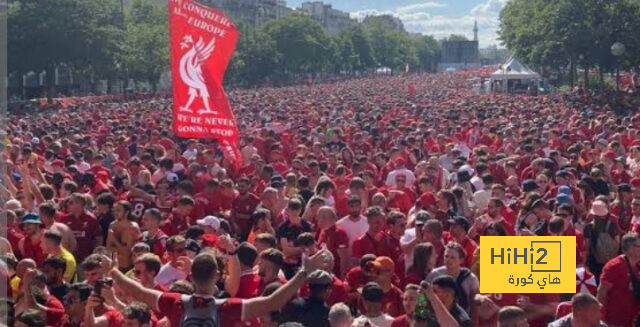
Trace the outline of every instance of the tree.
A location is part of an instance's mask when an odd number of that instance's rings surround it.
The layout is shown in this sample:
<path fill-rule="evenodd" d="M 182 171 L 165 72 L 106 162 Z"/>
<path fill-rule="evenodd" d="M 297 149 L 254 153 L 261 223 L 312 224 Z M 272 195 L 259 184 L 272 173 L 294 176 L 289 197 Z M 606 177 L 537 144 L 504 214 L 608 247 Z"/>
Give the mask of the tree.
<path fill-rule="evenodd" d="M 155 91 L 158 82 L 161 75 L 169 70 L 169 56 L 168 13 L 167 7 L 156 3 L 150 0 L 134 0 L 126 15 L 126 38 L 124 42 L 122 58 L 124 65 L 132 78 L 149 82 Z"/>
<path fill-rule="evenodd" d="M 268 22 L 264 25 L 263 30 L 275 43 L 276 49 L 282 58 L 277 64 L 282 73 L 305 73 L 320 72 L 329 64 L 329 60 L 332 56 L 331 49 L 331 40 L 326 32 L 318 22 L 307 16 L 299 14 L 293 14 L 286 17 Z"/>
<path fill-rule="evenodd" d="M 258 84 L 270 76 L 275 72 L 281 56 L 277 51 L 275 41 L 266 33 L 261 29 L 256 29 L 239 20 L 235 22 L 240 31 L 240 35 L 236 49 L 228 68 L 225 78 L 226 82 L 234 84 L 253 85 Z"/>
<path fill-rule="evenodd" d="M 18 72 L 20 75 L 31 70 L 38 72 L 47 71 L 47 94 L 50 98 L 55 92 L 54 80 L 56 67 L 63 65 L 77 69 L 91 66 L 98 71 L 97 67 L 113 60 L 115 49 L 114 45 L 118 36 L 116 23 L 118 19 L 117 12 L 112 9 L 117 7 L 116 0 L 49 0 L 45 1 L 27 0 L 16 0 L 11 3 L 8 12 L 8 65 L 9 71 Z"/>
<path fill-rule="evenodd" d="M 403 42 L 407 35 L 396 29 L 388 23 L 388 21 L 380 17 L 370 17 L 363 23 L 363 27 L 371 41 L 371 45 L 374 55 L 377 60 L 379 65 L 395 69 L 404 69 L 406 56 L 408 52 L 406 46 Z M 402 49 L 401 49 L 405 45 L 404 54 Z"/>
<path fill-rule="evenodd" d="M 450 36 L 443 39 L 444 42 L 448 42 L 465 41 L 469 41 L 467 37 L 463 35 L 455 34 L 451 34 Z"/>

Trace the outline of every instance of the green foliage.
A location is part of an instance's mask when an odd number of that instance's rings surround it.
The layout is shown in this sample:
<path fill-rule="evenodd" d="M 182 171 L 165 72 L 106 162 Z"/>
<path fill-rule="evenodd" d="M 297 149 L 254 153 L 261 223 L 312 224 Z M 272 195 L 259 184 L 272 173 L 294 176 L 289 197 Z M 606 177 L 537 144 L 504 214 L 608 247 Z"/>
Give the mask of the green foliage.
<path fill-rule="evenodd" d="M 134 0 L 131 4 L 126 16 L 126 36 L 123 47 L 122 60 L 124 65 L 129 73 L 129 77 L 139 80 L 149 81 L 154 87 L 162 74 L 169 70 L 169 52 L 168 11 L 166 6 L 158 4 L 150 0 Z"/>
<path fill-rule="evenodd" d="M 444 42 L 448 42 L 465 41 L 469 41 L 467 37 L 463 35 L 453 34 L 450 35 L 450 36 L 443 39 L 442 41 Z"/>
<path fill-rule="evenodd" d="M 606 71 L 611 70 L 616 64 L 616 58 L 612 56 L 610 48 L 613 43 L 618 42 L 625 44 L 627 51 L 620 61 L 622 67 L 630 68 L 640 64 L 640 8 L 640 0 L 583 0 L 579 1 L 565 0 L 510 0 L 500 14 L 499 36 L 507 47 L 518 57 L 531 64 L 556 68 L 564 67 L 570 63 L 581 65 L 584 68 L 598 67 Z"/>
<path fill-rule="evenodd" d="M 276 49 L 282 56 L 283 60 L 278 63 L 278 67 L 282 72 L 301 73 L 321 72 L 329 62 L 331 55 L 331 40 L 326 32 L 319 23 L 306 15 L 297 14 L 293 14 L 286 17 L 268 22 L 264 25 L 263 30 L 275 43 Z"/>

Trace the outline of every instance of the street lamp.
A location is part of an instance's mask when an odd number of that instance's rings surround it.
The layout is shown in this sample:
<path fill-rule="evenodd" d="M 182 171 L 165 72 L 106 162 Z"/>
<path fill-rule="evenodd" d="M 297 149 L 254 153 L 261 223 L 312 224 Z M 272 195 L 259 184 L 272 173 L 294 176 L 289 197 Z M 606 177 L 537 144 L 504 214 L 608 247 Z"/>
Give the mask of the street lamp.
<path fill-rule="evenodd" d="M 624 54 L 626 49 L 624 44 L 623 44 L 619 42 L 615 42 L 611 47 L 611 52 L 616 58 L 616 92 L 619 92 L 619 72 L 620 60 L 619 58 Z"/>

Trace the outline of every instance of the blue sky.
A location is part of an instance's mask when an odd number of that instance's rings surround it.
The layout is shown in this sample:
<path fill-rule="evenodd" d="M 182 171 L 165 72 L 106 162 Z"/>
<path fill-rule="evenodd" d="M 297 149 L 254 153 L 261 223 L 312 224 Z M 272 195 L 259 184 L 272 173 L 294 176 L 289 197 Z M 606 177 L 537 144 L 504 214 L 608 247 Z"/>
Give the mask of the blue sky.
<path fill-rule="evenodd" d="M 508 0 L 387 0 L 323 0 L 323 2 L 332 4 L 334 8 L 349 12 L 353 18 L 362 18 L 369 14 L 391 14 L 402 19 L 406 29 L 410 32 L 415 32 L 433 35 L 438 39 L 449 35 L 453 33 L 466 35 L 469 39 L 473 37 L 473 21 L 478 20 L 480 48 L 484 48 L 493 44 L 499 45 L 496 32 L 498 25 L 498 14 Z M 287 0 L 289 7 L 297 7 L 306 0 Z"/>

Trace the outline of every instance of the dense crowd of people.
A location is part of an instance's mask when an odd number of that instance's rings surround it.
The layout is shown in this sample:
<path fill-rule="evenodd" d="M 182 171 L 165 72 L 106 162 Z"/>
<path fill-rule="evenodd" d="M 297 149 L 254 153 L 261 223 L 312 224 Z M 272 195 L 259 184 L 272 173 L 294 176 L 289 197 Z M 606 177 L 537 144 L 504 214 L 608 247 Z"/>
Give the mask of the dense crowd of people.
<path fill-rule="evenodd" d="M 241 134 L 242 163 L 238 166 L 225 157 L 216 140 L 178 139 L 172 134 L 171 100 L 161 97 L 122 101 L 97 101 L 56 111 L 10 116 L 1 135 L 3 216 L 0 262 L 7 289 L 0 314 L 16 326 L 377 326 L 381 327 L 432 326 L 632 326 L 639 323 L 640 297 L 640 114 L 617 115 L 606 99 L 584 90 L 541 96 L 479 95 L 471 86 L 470 73 L 378 77 L 316 85 L 234 91 L 230 96 Z M 480 236 L 514 236 L 576 236 L 577 285 L 575 294 L 480 294 Z M 638 109 L 632 98 L 626 106 Z"/>

